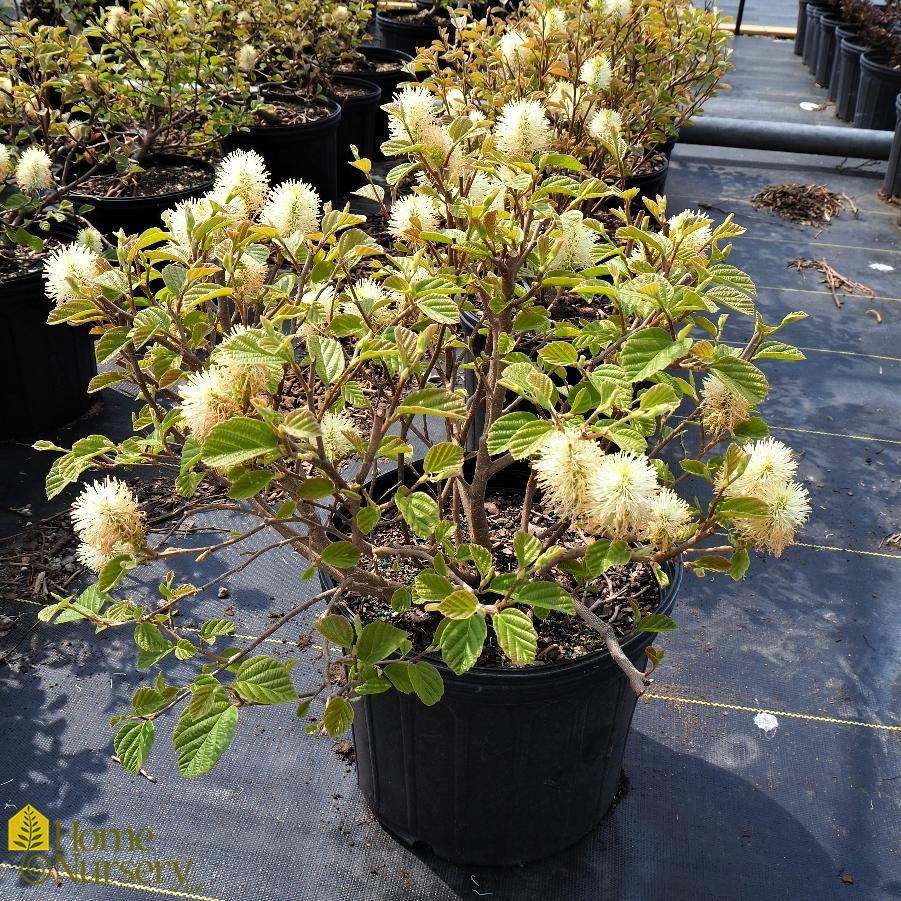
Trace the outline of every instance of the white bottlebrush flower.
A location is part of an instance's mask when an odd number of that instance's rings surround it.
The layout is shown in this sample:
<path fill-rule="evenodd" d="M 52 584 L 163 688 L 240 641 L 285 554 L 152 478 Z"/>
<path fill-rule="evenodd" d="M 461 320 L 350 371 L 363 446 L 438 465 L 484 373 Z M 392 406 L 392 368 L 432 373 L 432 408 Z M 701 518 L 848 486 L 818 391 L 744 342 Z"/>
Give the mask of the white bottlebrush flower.
<path fill-rule="evenodd" d="M 602 13 L 618 20 L 623 20 L 631 13 L 632 5 L 631 0 L 589 0 L 589 3 L 592 8 Z"/>
<path fill-rule="evenodd" d="M 327 412 L 320 423 L 320 429 L 325 450 L 329 461 L 333 463 L 345 459 L 354 453 L 354 445 L 350 437 L 359 436 L 359 432 L 352 418 L 345 412 Z"/>
<path fill-rule="evenodd" d="M 540 24 L 541 30 L 544 35 L 549 37 L 558 34 L 564 33 L 567 29 L 567 18 L 564 10 L 558 7 L 554 7 L 547 10 L 541 17 Z"/>
<path fill-rule="evenodd" d="M 526 37 L 519 32 L 511 29 L 505 32 L 501 37 L 499 45 L 501 54 L 504 60 L 511 69 L 516 69 L 528 60 L 531 52 L 528 46 Z"/>
<path fill-rule="evenodd" d="M 73 526 L 82 544 L 79 554 L 81 560 L 95 569 L 100 569 L 110 559 L 118 555 L 138 552 L 144 542 L 144 516 L 134 495 L 128 485 L 118 479 L 108 478 L 86 486 L 73 504 L 71 513 Z"/>
<path fill-rule="evenodd" d="M 102 259 L 97 252 L 77 242 L 55 249 L 46 259 L 43 265 L 46 295 L 57 304 L 73 299 L 89 289 L 94 279 L 101 271 Z"/>
<path fill-rule="evenodd" d="M 76 243 L 99 255 L 103 250 L 103 238 L 98 230 L 89 226 L 80 230 L 76 237 Z"/>
<path fill-rule="evenodd" d="M 350 288 L 347 295 L 349 299 L 343 301 L 340 305 L 341 312 L 356 315 L 362 315 L 376 328 L 385 326 L 394 318 L 396 310 L 397 295 L 385 290 L 381 284 L 370 278 L 363 278 L 356 281 Z"/>
<path fill-rule="evenodd" d="M 581 214 L 570 212 L 561 217 L 557 249 L 551 263 L 551 268 L 565 269 L 578 271 L 592 266 L 594 262 L 592 254 L 599 240 L 599 235 L 584 222 Z"/>
<path fill-rule="evenodd" d="M 433 200 L 428 196 L 420 194 L 411 194 L 399 199 L 391 206 L 388 229 L 391 234 L 399 238 L 416 236 L 423 231 L 433 231 L 439 226 L 439 220 L 438 211 Z"/>
<path fill-rule="evenodd" d="M 699 211 L 686 210 L 668 219 L 668 236 L 674 245 L 678 243 L 677 258 L 683 261 L 687 261 L 701 253 L 708 245 L 712 238 L 712 220 Z"/>
<path fill-rule="evenodd" d="M 667 550 L 685 536 L 690 517 L 689 505 L 668 488 L 663 488 L 650 502 L 647 514 L 647 519 L 641 531 L 641 537 L 662 550 Z"/>
<path fill-rule="evenodd" d="M 257 299 L 265 284 L 269 271 L 269 265 L 268 260 L 260 260 L 248 252 L 240 257 L 234 271 L 235 282 L 234 287 L 234 299 L 241 302 L 249 302 Z"/>
<path fill-rule="evenodd" d="M 453 116 L 457 117 L 465 115 L 468 109 L 468 105 L 465 94 L 458 88 L 452 86 L 445 94 L 445 105 L 449 113 Z"/>
<path fill-rule="evenodd" d="M 506 191 L 505 185 L 485 172 L 479 171 L 473 177 L 464 198 L 468 203 L 474 206 L 482 206 L 487 203 L 489 209 L 496 210 L 503 209 Z"/>
<path fill-rule="evenodd" d="M 589 134 L 597 141 L 611 141 L 618 136 L 622 126 L 622 119 L 620 113 L 607 108 L 602 108 L 595 111 L 588 125 Z"/>
<path fill-rule="evenodd" d="M 561 515 L 577 522 L 589 511 L 586 505 L 589 499 L 587 487 L 590 479 L 605 456 L 603 451 L 595 441 L 583 437 L 577 429 L 568 427 L 549 434 L 531 465 L 544 499 Z"/>
<path fill-rule="evenodd" d="M 12 98 L 13 90 L 12 82 L 10 78 L 5 76 L 0 76 L 0 109 L 4 109 L 8 106 Z"/>
<path fill-rule="evenodd" d="M 236 150 L 226 156 L 217 168 L 214 192 L 225 199 L 239 197 L 250 211 L 258 211 L 265 204 L 269 190 L 269 176 L 263 157 L 254 151 Z"/>
<path fill-rule="evenodd" d="M 530 158 L 536 153 L 548 148 L 551 138 L 551 126 L 542 103 L 534 100 L 520 100 L 506 103 L 496 124 L 496 140 L 498 148 L 504 153 L 517 158 Z"/>
<path fill-rule="evenodd" d="M 628 539 L 639 533 L 646 525 L 651 507 L 659 491 L 656 472 L 646 456 L 638 456 L 628 452 L 617 452 L 603 457 L 588 481 L 587 490 L 588 497 L 587 506 L 590 512 L 591 531 L 615 539 Z"/>
<path fill-rule="evenodd" d="M 418 85 L 404 87 L 400 92 L 394 95 L 393 102 L 384 106 L 389 115 L 389 137 L 394 140 L 409 140 L 415 143 L 421 143 L 424 135 L 437 125 L 437 111 L 436 98 L 427 88 Z"/>
<path fill-rule="evenodd" d="M 54 184 L 51 168 L 52 162 L 50 157 L 43 149 L 33 146 L 27 148 L 20 156 L 15 168 L 15 179 L 22 191 L 28 194 L 36 194 L 40 191 L 51 188 Z"/>
<path fill-rule="evenodd" d="M 231 392 L 231 386 L 228 381 L 227 368 L 215 365 L 190 375 L 185 383 L 180 386 L 181 408 L 182 417 L 192 436 L 202 443 L 216 425 L 241 413 L 241 405 Z"/>
<path fill-rule="evenodd" d="M 759 497 L 767 504 L 768 511 L 764 517 L 750 517 L 738 521 L 739 532 L 746 541 L 758 547 L 767 548 L 778 558 L 786 547 L 793 543 L 796 531 L 807 521 L 811 511 L 808 493 L 805 488 L 796 482 L 789 480 L 784 482 L 770 482 Z"/>
<path fill-rule="evenodd" d="M 705 379 L 702 386 L 700 411 L 703 422 L 716 437 L 723 432 L 731 432 L 739 424 L 748 420 L 751 405 L 747 400 L 724 384 L 715 374 L 711 373 Z"/>
<path fill-rule="evenodd" d="M 602 91 L 609 87 L 612 76 L 612 71 L 610 61 L 606 55 L 600 54 L 586 59 L 580 68 L 579 78 L 581 82 L 594 91 Z"/>
<path fill-rule="evenodd" d="M 3 144 L 0 144 L 0 182 L 5 180 L 11 170 L 11 152 L 9 147 Z"/>
<path fill-rule="evenodd" d="M 548 105 L 550 113 L 560 116 L 571 117 L 575 108 L 578 88 L 571 82 L 557 79 L 548 94 Z"/>
<path fill-rule="evenodd" d="M 275 228 L 281 238 L 286 239 L 298 233 L 304 235 L 318 230 L 321 201 L 317 191 L 305 181 L 293 180 L 281 183 L 271 191 L 261 214 L 261 222 Z"/>
<path fill-rule="evenodd" d="M 106 13 L 104 21 L 104 29 L 107 34 L 114 37 L 127 28 L 130 16 L 128 11 L 123 7 L 119 5 L 114 5 L 106 8 Z"/>
<path fill-rule="evenodd" d="M 763 499 L 771 486 L 784 484 L 793 478 L 797 470 L 797 465 L 791 449 L 781 442 L 772 438 L 766 438 L 752 443 L 748 448 L 749 458 L 745 471 L 726 488 L 725 494 L 732 497 L 749 496 Z"/>
<path fill-rule="evenodd" d="M 239 70 L 245 72 L 252 72 L 259 58 L 259 53 L 253 45 L 249 44 L 243 44 L 238 49 L 236 55 L 236 63 Z"/>

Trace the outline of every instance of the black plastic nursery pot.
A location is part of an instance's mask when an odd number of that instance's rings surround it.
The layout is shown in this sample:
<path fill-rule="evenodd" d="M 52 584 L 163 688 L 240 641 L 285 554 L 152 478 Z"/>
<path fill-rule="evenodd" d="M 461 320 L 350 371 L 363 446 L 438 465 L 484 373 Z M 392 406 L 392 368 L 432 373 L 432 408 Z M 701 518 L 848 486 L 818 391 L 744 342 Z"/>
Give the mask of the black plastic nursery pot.
<path fill-rule="evenodd" d="M 191 187 L 166 193 L 128 196 L 102 197 L 83 194 L 72 194 L 71 198 L 76 205 L 87 204 L 93 207 L 84 217 L 103 235 L 111 235 L 121 228 L 128 234 L 136 234 L 153 227 L 159 227 L 161 214 L 183 200 L 198 197 L 209 191 L 214 182 L 214 167 L 207 162 L 184 156 L 168 154 L 160 154 L 149 158 L 143 166 L 148 169 L 156 165 L 178 165 L 189 164 L 205 174 L 203 178 Z"/>
<path fill-rule="evenodd" d="M 397 14 L 386 12 L 377 12 L 376 18 L 384 47 L 388 49 L 400 51 L 415 57 L 419 48 L 428 47 L 439 37 L 440 31 L 438 24 L 419 22 L 406 22 L 396 18 Z"/>
<path fill-rule="evenodd" d="M 356 706 L 353 733 L 359 786 L 370 808 L 381 825 L 409 846 L 426 845 L 440 858 L 461 864 L 484 866 L 518 866 L 557 854 L 582 838 L 601 822 L 614 800 L 620 780 L 627 739 L 637 699 L 625 675 L 605 649 L 562 663 L 508 669 L 477 667 L 457 677 L 439 660 L 429 658 L 444 678 L 444 698 L 431 708 L 397 691 L 364 696 Z M 652 635 L 640 632 L 622 643 L 623 650 L 636 667 L 644 671 Z M 681 582 L 681 566 L 666 566 L 670 583 L 661 593 L 660 614 L 672 611 Z M 396 483 L 395 471 L 377 478 L 372 496 L 390 490 Z M 332 587 L 331 578 L 321 573 L 323 588 Z"/>
<path fill-rule="evenodd" d="M 379 112 L 382 95 L 381 87 L 366 80 L 343 75 L 333 77 L 334 93 L 342 108 L 337 134 L 337 171 L 338 193 L 343 196 L 367 183 L 364 174 L 348 163 L 353 158 L 350 149 L 351 144 L 356 146 L 361 157 L 372 159 L 374 145 L 376 116 Z"/>
<path fill-rule="evenodd" d="M 807 21 L 802 59 L 804 63 L 813 74 L 815 71 L 819 42 L 819 18 L 827 12 L 824 7 L 808 4 L 806 11 Z"/>
<path fill-rule="evenodd" d="M 225 153 L 237 149 L 254 150 L 264 158 L 269 171 L 271 184 L 276 185 L 286 180 L 299 179 L 312 185 L 319 193 L 322 200 L 336 203 L 339 198 L 337 182 L 337 132 L 341 116 L 341 107 L 336 101 L 325 101 L 320 104 L 325 115 L 313 121 L 288 125 L 251 125 L 247 131 L 234 132 L 223 138 L 222 145 Z"/>
<path fill-rule="evenodd" d="M 901 197 L 901 93 L 895 98 L 896 122 L 895 134 L 883 184 L 883 194 L 890 198 L 896 198 Z"/>
<path fill-rule="evenodd" d="M 668 155 L 664 149 L 662 158 L 654 170 L 647 173 L 628 177 L 625 181 L 624 189 L 638 188 L 639 192 L 632 202 L 638 209 L 643 209 L 643 198 L 655 199 L 659 195 L 665 195 L 666 185 L 670 163 Z"/>
<path fill-rule="evenodd" d="M 807 22 L 806 11 L 809 0 L 799 0 L 798 5 L 798 14 L 796 32 L 794 43 L 794 54 L 800 56 L 803 54 L 804 45 L 806 34 L 806 26 Z"/>
<path fill-rule="evenodd" d="M 358 49 L 375 68 L 364 71 L 351 71 L 346 74 L 377 84 L 381 88 L 383 104 L 390 102 L 397 91 L 401 83 L 414 80 L 414 77 L 405 72 L 402 67 L 414 59 L 411 54 L 382 47 L 363 46 Z M 383 158 L 380 148 L 382 143 L 388 139 L 388 114 L 380 108 L 376 112 L 373 148 L 373 158 Z"/>
<path fill-rule="evenodd" d="M 891 53 L 887 51 L 869 50 L 860 57 L 860 75 L 853 122 L 854 126 L 859 128 L 892 130 L 896 124 L 895 100 L 901 89 L 901 69 L 893 67 Z"/>
<path fill-rule="evenodd" d="M 54 304 L 46 297 L 42 270 L 38 270 L 0 282 L 0 377 L 4 386 L 0 400 L 0 439 L 32 439 L 46 436 L 48 431 L 72 421 L 87 411 L 94 398 L 87 393 L 88 383 L 97 372 L 94 345 L 89 326 L 73 327 L 67 324 L 50 325 L 46 322 Z M 73 232 L 59 235 L 64 241 L 74 240 Z"/>
<path fill-rule="evenodd" d="M 855 42 L 855 39 L 843 38 L 840 47 L 841 62 L 838 77 L 838 85 L 836 93 L 836 103 L 835 116 L 844 121 L 852 121 L 855 115 L 860 74 L 860 64 L 862 55 L 871 48 Z"/>
<path fill-rule="evenodd" d="M 836 27 L 830 81 L 828 87 L 828 100 L 836 101 L 838 92 L 842 62 L 842 41 L 846 38 L 855 43 L 860 30 L 857 26 L 843 24 Z"/>
<path fill-rule="evenodd" d="M 818 85 L 828 89 L 832 74 L 835 54 L 836 28 L 842 24 L 841 20 L 825 15 L 820 20 L 820 30 L 815 77 Z"/>

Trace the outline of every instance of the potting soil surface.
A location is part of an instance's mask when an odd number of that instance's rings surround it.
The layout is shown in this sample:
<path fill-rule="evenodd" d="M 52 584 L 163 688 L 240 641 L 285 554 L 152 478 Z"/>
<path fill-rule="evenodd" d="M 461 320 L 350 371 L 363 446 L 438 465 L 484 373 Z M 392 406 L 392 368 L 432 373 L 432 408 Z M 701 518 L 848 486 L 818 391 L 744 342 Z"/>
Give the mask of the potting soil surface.
<path fill-rule="evenodd" d="M 749 233 L 735 240 L 732 261 L 753 275 L 768 322 L 799 309 L 811 314 L 784 336 L 804 349 L 807 362 L 767 365 L 773 396 L 764 409 L 777 437 L 795 448 L 815 509 L 808 525 L 780 559 L 757 557 L 745 582 L 687 577 L 676 607 L 680 630 L 669 637 L 657 681 L 638 706 L 625 764 L 630 790 L 599 828 L 570 851 L 523 869 L 460 868 L 436 859 L 423 849 L 409 850 L 375 824 L 359 793 L 348 745 L 308 736 L 289 709 L 245 709 L 230 751 L 211 775 L 187 781 L 176 774 L 165 721 L 146 769 L 153 779 L 132 776 L 113 762 L 108 717 L 125 709 L 138 681 L 131 636 L 74 625 L 32 628 L 41 598 L 5 600 L 0 612 L 16 620 L 0 647 L 21 642 L 17 666 L 1 668 L 0 793 L 8 817 L 28 803 L 63 828 L 150 828 L 153 860 L 193 862 L 181 885 L 170 865 L 152 885 L 26 885 L 11 854 L 0 865 L 0 901 L 70 898 L 127 901 L 149 896 L 242 901 L 289 899 L 328 901 L 490 898 L 494 901 L 565 899 L 751 901 L 901 898 L 901 549 L 884 539 L 901 531 L 901 247 L 897 209 L 877 199 L 882 166 L 838 159 L 678 146 L 669 179 L 669 209 L 705 208 L 718 220 L 731 210 Z M 203 596 L 187 613 L 195 621 L 232 612 L 240 641 L 261 633 L 275 615 L 311 591 L 295 558 L 274 550 L 228 580 L 229 597 Z M 0 445 L 4 489 L 0 525 L 4 535 L 63 508 L 42 501 L 42 478 L 50 459 L 16 443 Z M 769 184 L 816 183 L 852 197 L 859 212 L 844 211 L 821 231 L 752 207 L 750 197 Z M 793 96 L 822 98 L 788 42 L 740 38 L 737 60 L 778 60 Z M 81 434 L 124 431 L 131 401 L 110 391 L 104 408 L 63 433 L 62 444 Z M 820 259 L 873 292 L 836 302 L 816 270 L 787 267 L 794 258 Z M 267 651 L 285 659 L 310 654 L 296 643 L 311 627 L 306 620 L 266 644 Z M 239 554 L 222 552 L 184 575 L 201 579 L 241 562 Z M 766 93 L 766 66 L 735 72 L 731 82 Z M 132 596 L 154 597 L 159 572 L 126 582 Z"/>

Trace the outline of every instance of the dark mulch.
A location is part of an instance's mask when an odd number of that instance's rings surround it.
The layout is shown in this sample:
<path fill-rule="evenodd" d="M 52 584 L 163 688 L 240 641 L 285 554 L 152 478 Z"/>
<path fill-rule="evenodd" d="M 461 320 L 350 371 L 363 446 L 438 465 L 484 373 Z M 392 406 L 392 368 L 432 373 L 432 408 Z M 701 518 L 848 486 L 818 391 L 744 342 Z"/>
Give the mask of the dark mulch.
<path fill-rule="evenodd" d="M 589 607 L 600 601 L 594 612 L 611 624 L 621 640 L 634 632 L 634 617 L 629 601 L 635 600 L 643 615 L 653 612 L 660 603 L 660 591 L 650 566 L 642 561 L 611 569 L 591 587 L 595 590 L 585 600 Z M 538 636 L 537 665 L 568 661 L 605 647 L 602 637 L 577 617 L 553 612 L 543 621 L 533 620 Z M 514 534 L 519 530 L 524 493 L 520 488 L 490 491 L 486 505 L 490 518 L 492 535 L 496 543 L 495 564 L 500 572 L 514 571 L 517 565 L 513 547 Z M 421 652 L 430 644 L 441 614 L 427 613 L 415 605 L 406 613 L 398 614 L 385 602 L 370 598 L 351 598 L 349 604 L 365 623 L 379 618 L 409 632 L 415 652 Z M 418 540 L 407 535 L 401 522 L 381 522 L 369 537 L 373 543 L 384 546 L 406 545 Z M 495 644 L 494 633 L 489 629 L 489 636 L 477 665 L 498 668 L 514 667 Z M 530 530 L 542 530 L 556 523 L 557 515 L 544 511 L 539 498 L 533 505 Z M 414 562 L 400 559 L 392 562 L 392 577 L 411 583 L 420 569 Z M 574 582 L 564 573 L 555 570 L 548 576 L 571 590 Z M 562 540 L 563 546 L 574 546 L 582 541 L 577 534 L 570 530 Z"/>
<path fill-rule="evenodd" d="M 327 106 L 310 101 L 281 98 L 267 98 L 265 107 L 258 110 L 256 114 L 259 125 L 264 126 L 268 125 L 283 126 L 296 125 L 314 122 L 329 116 L 333 113 Z"/>
<path fill-rule="evenodd" d="M 837 194 L 823 185 L 788 183 L 769 186 L 753 195 L 751 201 L 755 209 L 765 209 L 793 222 L 820 228 L 824 227 L 847 206 L 855 213 L 858 212 L 852 201 L 846 194 Z"/>
<path fill-rule="evenodd" d="M 124 178 L 117 173 L 101 174 L 90 177 L 78 187 L 78 195 L 100 198 L 113 197 L 132 197 L 155 196 L 185 191 L 199 187 L 211 181 L 212 175 L 207 169 L 197 164 L 186 161 L 184 162 L 160 162 L 148 163 L 146 170 Z"/>
<path fill-rule="evenodd" d="M 7 280 L 31 273 L 40 271 L 47 256 L 55 249 L 67 242 L 50 237 L 46 239 L 44 246 L 41 251 L 34 251 L 24 246 L 18 245 L 7 246 L 0 244 L 0 284 Z M 40 235 L 35 229 L 31 232 Z"/>

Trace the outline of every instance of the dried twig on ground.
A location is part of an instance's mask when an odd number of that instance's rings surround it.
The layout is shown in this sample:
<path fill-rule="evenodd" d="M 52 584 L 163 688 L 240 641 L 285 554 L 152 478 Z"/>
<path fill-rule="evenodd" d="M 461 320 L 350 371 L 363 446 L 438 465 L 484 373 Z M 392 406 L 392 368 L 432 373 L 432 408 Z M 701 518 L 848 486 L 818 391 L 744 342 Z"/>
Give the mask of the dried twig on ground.
<path fill-rule="evenodd" d="M 827 285 L 837 308 L 842 308 L 843 303 L 838 296 L 839 291 L 846 295 L 858 294 L 869 297 L 874 297 L 874 291 L 866 285 L 856 282 L 837 271 L 824 259 L 813 259 L 797 258 L 789 261 L 787 265 L 796 268 L 799 272 L 804 269 L 814 269 L 820 272 L 822 276 L 822 283 Z"/>
<path fill-rule="evenodd" d="M 892 547 L 901 550 L 901 532 L 900 532 L 889 535 L 880 542 L 880 547 Z"/>
<path fill-rule="evenodd" d="M 763 208 L 791 221 L 798 223 L 822 228 L 826 225 L 848 205 L 855 217 L 858 211 L 852 199 L 845 194 L 838 194 L 821 185 L 814 185 L 789 183 L 769 186 L 752 196 L 751 202 L 756 209 Z"/>

